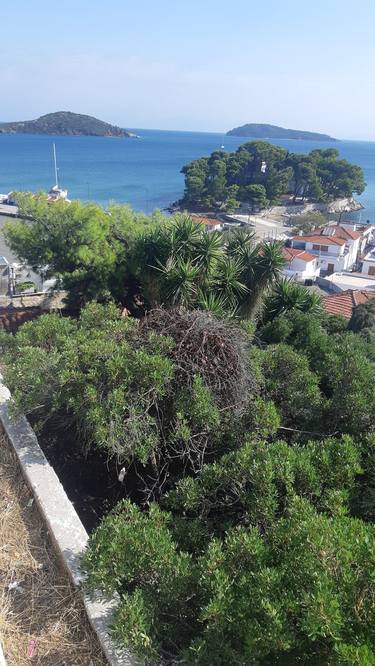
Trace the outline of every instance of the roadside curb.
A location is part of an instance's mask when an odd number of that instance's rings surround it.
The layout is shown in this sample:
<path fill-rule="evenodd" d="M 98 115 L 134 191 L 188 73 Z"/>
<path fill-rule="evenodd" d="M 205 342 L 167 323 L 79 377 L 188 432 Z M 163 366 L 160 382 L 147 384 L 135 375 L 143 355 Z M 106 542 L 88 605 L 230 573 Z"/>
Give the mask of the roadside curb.
<path fill-rule="evenodd" d="M 75 586 L 79 587 L 84 579 L 80 566 L 80 561 L 88 542 L 88 535 L 55 472 L 49 464 L 40 447 L 36 436 L 25 416 L 14 417 L 9 409 L 10 391 L 0 382 L 0 423 L 17 457 L 24 477 L 34 496 L 37 505 L 63 564 Z M 109 634 L 109 630 L 117 603 L 116 597 L 109 601 L 104 599 L 99 595 L 94 599 L 82 593 L 82 597 L 88 618 L 110 666 L 135 666 L 140 663 L 128 650 L 120 651 L 114 644 Z M 5 662 L 0 645 L 0 666 L 6 666 Z"/>

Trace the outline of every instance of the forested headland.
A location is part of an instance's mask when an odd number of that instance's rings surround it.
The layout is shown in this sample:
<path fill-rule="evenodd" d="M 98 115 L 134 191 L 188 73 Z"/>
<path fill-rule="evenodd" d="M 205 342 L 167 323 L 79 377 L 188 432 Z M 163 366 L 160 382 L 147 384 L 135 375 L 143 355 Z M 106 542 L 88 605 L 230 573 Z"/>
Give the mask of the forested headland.
<path fill-rule="evenodd" d="M 326 202 L 343 197 L 350 197 L 354 194 L 361 194 L 365 188 L 364 174 L 360 167 L 340 158 L 338 150 L 330 148 L 325 150 L 316 149 L 307 154 L 290 153 L 284 148 L 262 141 L 254 141 L 243 144 L 234 152 L 229 153 L 222 150 L 215 151 L 208 157 L 203 157 L 193 161 L 182 168 L 182 172 L 185 176 L 185 189 L 183 198 L 179 203 L 182 208 L 209 210 L 219 209 L 229 211 L 244 203 L 254 210 L 259 210 L 278 203 L 282 195 L 290 195 L 295 202 L 297 198 L 303 201 Z"/>

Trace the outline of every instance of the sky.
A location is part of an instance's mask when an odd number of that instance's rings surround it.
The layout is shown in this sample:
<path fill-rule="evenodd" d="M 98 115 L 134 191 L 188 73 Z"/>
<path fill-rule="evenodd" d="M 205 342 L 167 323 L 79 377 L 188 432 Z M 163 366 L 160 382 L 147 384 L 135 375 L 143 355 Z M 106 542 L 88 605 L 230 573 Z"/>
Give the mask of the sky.
<path fill-rule="evenodd" d="M 1 27 L 0 50 L 0 121 L 31 119 L 52 111 L 67 110 L 92 115 L 123 127 L 223 132 L 247 122 L 265 122 L 292 128 L 324 132 L 343 139 L 375 140 L 375 2 L 371 0 L 260 0 L 67 0 L 60 3 L 43 0 L 2 0 L 0 10 Z"/>

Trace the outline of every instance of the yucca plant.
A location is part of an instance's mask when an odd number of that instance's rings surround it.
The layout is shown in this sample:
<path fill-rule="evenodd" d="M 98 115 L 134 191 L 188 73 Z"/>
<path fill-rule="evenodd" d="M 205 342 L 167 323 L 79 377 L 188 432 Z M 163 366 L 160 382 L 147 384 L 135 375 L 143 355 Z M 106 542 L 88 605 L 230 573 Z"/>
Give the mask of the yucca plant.
<path fill-rule="evenodd" d="M 203 229 L 195 246 L 193 262 L 199 269 L 203 278 L 208 276 L 212 272 L 219 261 L 225 256 L 225 252 L 223 242 L 223 236 L 219 231 L 208 232 Z"/>
<path fill-rule="evenodd" d="M 185 307 L 192 307 L 196 304 L 198 289 L 197 279 L 199 275 L 199 268 L 188 260 L 170 258 L 165 266 L 154 267 L 159 271 L 163 278 L 161 292 L 164 302 L 171 305 L 181 305 Z"/>
<path fill-rule="evenodd" d="M 228 256 L 224 256 L 219 262 L 211 280 L 210 287 L 214 293 L 223 297 L 227 303 L 236 308 L 244 297 L 248 292 L 247 286 L 240 280 L 243 272 L 243 264 L 239 258 Z"/>
<path fill-rule="evenodd" d="M 186 260 L 192 260 L 196 255 L 196 249 L 201 239 L 203 228 L 203 226 L 196 223 L 193 220 L 188 214 L 177 214 L 174 218 L 172 224 L 169 229 L 170 239 L 170 255 L 175 259 L 180 258 Z"/>
<path fill-rule="evenodd" d="M 283 313 L 294 309 L 314 315 L 322 313 L 321 297 L 316 293 L 310 291 L 301 285 L 290 279 L 282 278 L 276 281 L 271 292 L 265 302 L 265 306 L 264 321 L 266 322 L 271 320 Z"/>
<path fill-rule="evenodd" d="M 199 309 L 209 311 L 218 317 L 233 318 L 236 316 L 237 312 L 236 306 L 231 302 L 222 294 L 217 294 L 212 291 L 204 291 L 200 290 L 198 293 L 197 304 Z"/>
<path fill-rule="evenodd" d="M 241 313 L 244 319 L 252 319 L 258 316 L 261 308 L 262 302 L 268 289 L 279 276 L 285 261 L 282 250 L 283 244 L 278 241 L 260 243 L 253 247 L 244 248 L 242 252 L 244 268 L 243 275 L 243 280 L 248 288 L 248 292 L 241 305 Z"/>

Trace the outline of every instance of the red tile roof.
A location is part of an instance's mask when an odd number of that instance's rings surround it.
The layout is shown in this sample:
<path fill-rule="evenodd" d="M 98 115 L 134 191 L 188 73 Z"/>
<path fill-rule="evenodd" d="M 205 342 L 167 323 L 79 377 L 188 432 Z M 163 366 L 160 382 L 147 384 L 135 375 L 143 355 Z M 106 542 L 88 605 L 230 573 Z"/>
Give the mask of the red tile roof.
<path fill-rule="evenodd" d="M 283 254 L 287 261 L 291 262 L 294 258 L 298 257 L 298 258 L 305 262 L 315 261 L 317 257 L 303 250 L 295 248 L 283 247 Z"/>
<path fill-rule="evenodd" d="M 325 229 L 332 229 L 332 236 L 328 236 L 328 238 L 341 238 L 344 240 L 357 240 L 357 238 L 361 238 L 362 234 L 358 231 L 354 231 L 353 229 L 347 229 L 344 227 L 340 227 L 336 225 L 329 227 L 325 227 L 321 230 L 320 235 L 327 239 L 327 235 L 324 232 Z"/>
<path fill-rule="evenodd" d="M 375 291 L 367 290 L 354 290 L 350 289 L 339 293 L 334 294 L 322 298 L 322 303 L 324 308 L 328 314 L 334 315 L 338 314 L 343 316 L 348 319 L 350 319 L 352 314 L 353 308 L 357 305 L 362 304 L 375 297 Z"/>
<path fill-rule="evenodd" d="M 12 309 L 7 307 L 0 307 L 0 330 L 4 330 L 8 332 L 16 333 L 18 329 L 24 322 L 34 320 L 44 313 L 40 307 L 34 307 L 16 308 Z"/>
<path fill-rule="evenodd" d="M 223 223 L 219 220 L 214 218 L 203 217 L 205 216 L 192 215 L 192 220 L 196 223 L 202 224 L 207 226 L 208 225 L 213 226 L 220 225 Z"/>
<path fill-rule="evenodd" d="M 315 234 L 310 234 L 293 236 L 291 240 L 295 241 L 310 242 L 323 245 L 341 245 L 339 246 L 345 245 L 346 241 L 340 238 L 333 236 L 324 236 L 318 233 L 313 233 Z"/>

